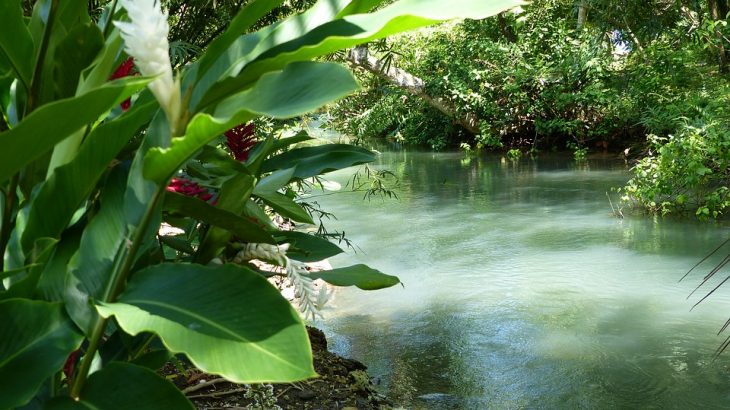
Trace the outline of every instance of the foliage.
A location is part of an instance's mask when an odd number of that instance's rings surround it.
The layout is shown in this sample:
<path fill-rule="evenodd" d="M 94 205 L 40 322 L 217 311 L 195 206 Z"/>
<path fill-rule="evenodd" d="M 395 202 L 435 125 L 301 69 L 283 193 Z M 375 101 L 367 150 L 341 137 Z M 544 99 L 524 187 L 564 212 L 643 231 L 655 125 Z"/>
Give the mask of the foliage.
<path fill-rule="evenodd" d="M 621 112 L 620 99 L 607 83 L 612 61 L 606 48 L 597 45 L 594 37 L 574 32 L 562 21 L 551 14 L 539 23 L 539 29 L 520 31 L 518 43 L 496 41 L 498 32 L 493 20 L 471 21 L 418 34 L 400 36 L 393 42 L 401 57 L 396 64 L 425 80 L 429 95 L 443 96 L 462 113 L 474 113 L 481 121 L 481 133 L 473 137 L 474 141 L 488 147 L 533 145 L 533 138 L 537 133 L 548 147 L 568 138 L 584 143 L 602 139 L 618 132 L 622 124 L 618 119 Z M 411 115 L 400 115 L 398 124 L 389 124 L 388 129 L 398 129 L 406 141 L 419 143 L 428 137 L 421 135 L 427 128 L 419 128 L 410 124 L 430 122 L 421 118 L 437 116 L 446 125 L 444 139 L 451 145 L 470 138 L 435 110 L 422 110 L 423 105 L 411 104 L 408 110 Z M 380 91 L 387 97 L 347 101 L 343 103 L 362 107 L 360 129 L 350 127 L 347 131 L 358 131 L 365 135 L 383 135 L 382 130 L 369 124 L 381 125 L 385 120 L 381 113 L 392 109 L 398 98 L 391 98 L 392 90 Z M 417 109 L 420 115 L 412 114 Z"/>
<path fill-rule="evenodd" d="M 310 283 L 316 276 L 336 285 L 375 289 L 395 285 L 399 279 L 359 265 L 310 276 L 296 258 L 312 261 L 338 254 L 342 249 L 313 234 L 284 232 L 272 221 L 272 215 L 305 224 L 314 222 L 312 216 L 298 199 L 296 186 L 330 171 L 373 161 L 375 153 L 349 145 L 301 146 L 311 138 L 302 133 L 283 139 L 260 131 L 252 144 L 249 122 L 261 116 L 282 119 L 300 116 L 355 91 L 358 86 L 349 71 L 337 63 L 311 61 L 338 50 L 451 18 L 487 16 L 517 3 L 509 0 L 497 2 L 458 1 L 444 14 L 440 2 L 401 0 L 368 14 L 380 1 L 321 0 L 306 11 L 267 25 L 260 24 L 281 1 L 251 0 L 238 12 L 220 18 L 231 21 L 218 31 L 202 30 L 210 38 L 204 53 L 176 58 L 181 66 L 173 82 L 165 36 L 146 40 L 133 24 L 152 24 L 156 34 L 167 31 L 157 1 L 136 0 L 155 13 L 132 13 L 130 1 L 120 1 L 134 20 L 121 36 L 113 22 L 129 19 L 112 1 L 101 13 L 95 13 L 104 2 L 41 0 L 34 2 L 2 2 L 0 20 L 4 28 L 0 37 L 0 182 L 2 186 L 0 248 L 3 256 L 0 307 L 5 323 L 0 329 L 0 373 L 5 376 L 0 391 L 0 407 L 32 406 L 59 408 L 191 408 L 189 401 L 154 370 L 160 361 L 147 361 L 146 353 L 166 358 L 169 352 L 184 355 L 202 370 L 237 382 L 254 383 L 295 381 L 315 376 L 303 319 L 265 278 L 281 274 L 300 284 L 302 306 L 313 307 Z M 145 76 L 116 78 L 115 69 L 126 62 L 130 53 Z M 281 271 L 262 271 L 248 262 L 254 258 L 281 266 Z M 160 231 L 167 225 L 180 229 L 175 236 Z M 171 19 L 174 24 L 186 19 L 175 10 Z"/>
<path fill-rule="evenodd" d="M 625 191 L 633 204 L 653 212 L 698 211 L 700 216 L 714 218 L 725 215 L 723 188 L 727 184 L 725 172 L 715 172 L 696 181 L 673 177 L 672 164 L 683 161 L 671 154 L 695 135 L 717 135 L 730 126 L 728 67 L 730 32 L 726 19 L 727 1 L 687 2 L 664 0 L 649 2 L 619 2 L 604 0 L 535 0 L 520 13 L 509 12 L 484 20 L 463 22 L 397 37 L 371 49 L 387 51 L 388 62 L 422 79 L 430 98 L 441 98 L 454 108 L 455 116 L 470 114 L 478 119 L 478 131 L 472 136 L 454 123 L 458 122 L 431 107 L 425 99 L 407 94 L 405 90 L 365 75 L 365 90 L 340 102 L 333 111 L 344 118 L 338 125 L 346 132 L 362 137 L 392 137 L 403 143 L 428 145 L 435 149 L 459 146 L 503 150 L 568 149 L 576 160 L 583 160 L 591 152 L 623 152 L 626 158 L 651 155 L 634 168 L 634 178 Z M 725 151 L 722 137 L 702 138 L 703 154 L 691 161 L 713 170 L 726 164 L 719 154 Z M 662 186 L 650 189 L 645 174 L 648 164 L 660 164 L 655 170 Z M 586 7 L 588 19 L 582 27 L 576 26 L 579 7 Z M 692 192 L 679 196 L 690 184 Z M 713 4 L 718 7 L 719 15 L 712 11 Z"/>
<path fill-rule="evenodd" d="M 730 134 L 725 127 L 717 123 L 684 124 L 678 134 L 665 137 L 651 135 L 652 152 L 634 167 L 633 177 L 623 189 L 624 199 L 650 211 L 663 214 L 687 212 L 692 212 L 702 219 L 712 218 L 716 219 L 727 214 L 730 204 Z"/>

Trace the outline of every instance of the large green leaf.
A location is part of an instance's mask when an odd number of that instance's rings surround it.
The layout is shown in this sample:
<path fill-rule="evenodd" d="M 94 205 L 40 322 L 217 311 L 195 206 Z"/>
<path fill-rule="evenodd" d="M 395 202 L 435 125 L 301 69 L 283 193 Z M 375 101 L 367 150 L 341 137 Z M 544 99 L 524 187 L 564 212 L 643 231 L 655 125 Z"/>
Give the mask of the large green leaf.
<path fill-rule="evenodd" d="M 2 1 L 0 4 L 0 26 L 2 26 L 0 33 L 0 59 L 4 60 L 8 63 L 22 83 L 27 87 L 29 86 L 32 74 L 33 57 L 34 46 L 30 33 L 23 20 L 23 13 L 20 1 Z"/>
<path fill-rule="evenodd" d="M 91 306 L 89 300 L 101 298 L 113 267 L 122 247 L 126 245 L 127 238 L 124 222 L 124 197 L 127 173 L 120 167 L 116 167 L 105 181 L 105 185 L 100 198 L 100 209 L 86 227 L 82 235 L 78 252 L 74 255 L 69 263 L 65 298 L 67 311 L 77 325 L 90 335 L 94 320 L 97 316 L 96 310 Z"/>
<path fill-rule="evenodd" d="M 276 192 L 259 192 L 256 196 L 263 200 L 268 205 L 277 213 L 284 217 L 292 219 L 294 221 L 309 224 L 314 224 L 311 215 L 308 214 L 305 209 L 291 198 L 283 194 Z"/>
<path fill-rule="evenodd" d="M 159 183 L 166 180 L 175 172 L 192 156 L 211 140 L 234 126 L 259 115 L 281 118 L 291 117 L 312 111 L 357 89 L 357 84 L 349 71 L 339 64 L 306 62 L 287 66 L 282 72 L 270 73 L 263 77 L 250 89 L 230 97 L 220 105 L 213 115 L 202 113 L 195 115 L 187 127 L 185 136 L 173 139 L 171 148 L 154 148 L 145 156 L 144 173 L 146 178 Z"/>
<path fill-rule="evenodd" d="M 73 229 L 66 232 L 56 246 L 53 254 L 44 267 L 37 284 L 36 296 L 46 300 L 55 302 L 64 300 L 65 296 L 66 279 L 70 260 L 78 250 L 82 233 L 80 229 Z"/>
<path fill-rule="evenodd" d="M 310 30 L 326 22 L 330 21 L 347 6 L 350 0 L 320 0 L 303 13 L 293 15 L 263 28 L 259 31 L 238 37 L 232 43 L 228 43 L 225 52 L 221 54 L 216 48 L 215 52 L 219 55 L 214 55 L 217 59 L 208 71 L 207 67 L 201 67 L 202 78 L 198 78 L 192 96 L 191 102 L 194 107 L 201 107 L 199 100 L 210 87 L 222 78 L 237 75 L 242 67 L 270 48 L 300 37 Z M 231 41 L 227 37 L 226 42 Z"/>
<path fill-rule="evenodd" d="M 131 77 L 114 81 L 77 97 L 62 100 L 45 105 L 32 113 L 13 129 L 0 134 L 0 181 L 4 181 L 24 166 L 50 150 L 53 146 L 84 126 L 97 120 L 100 115 L 146 85 L 150 79 Z"/>
<path fill-rule="evenodd" d="M 373 152 L 363 148 L 345 144 L 329 144 L 313 147 L 305 147 L 291 150 L 279 155 L 273 157 L 264 162 L 263 171 L 266 172 L 297 166 L 293 176 L 297 178 L 307 178 L 356 165 L 367 163 L 374 161 L 376 156 Z"/>
<path fill-rule="evenodd" d="M 117 119 L 98 126 L 88 135 L 73 161 L 56 169 L 50 178 L 44 182 L 32 203 L 29 220 L 21 240 L 24 250 L 28 249 L 37 237 L 58 237 L 68 224 L 75 212 L 92 191 L 111 162 L 142 126 L 148 122 L 158 107 L 156 101 L 145 104 L 137 104 L 131 111 Z"/>
<path fill-rule="evenodd" d="M 304 262 L 317 262 L 344 252 L 339 246 L 323 238 L 302 232 L 292 231 L 280 231 L 275 234 L 275 238 L 287 243 L 291 245 L 286 254 L 293 259 Z"/>
<path fill-rule="evenodd" d="M 83 389 L 78 401 L 67 397 L 54 400 L 46 408 L 50 410 L 126 410 L 195 409 L 192 404 L 175 385 L 148 368 L 127 363 L 119 362 L 112 362 L 99 371 L 94 373 L 90 376 Z"/>
<path fill-rule="evenodd" d="M 328 283 L 337 286 L 355 286 L 364 290 L 375 290 L 390 287 L 400 283 L 398 277 L 385 274 L 379 271 L 362 264 L 325 271 L 315 272 L 310 273 L 310 277 L 314 279 L 321 279 Z"/>
<path fill-rule="evenodd" d="M 227 211 L 236 215 L 243 215 L 247 203 L 253 190 L 254 178 L 248 175 L 242 174 L 235 174 L 222 185 L 216 206 L 220 209 Z M 203 264 L 207 264 L 211 260 L 219 255 L 222 250 L 226 247 L 233 237 L 232 233 L 224 228 L 212 227 L 206 233 L 195 256 L 195 262 Z"/>
<path fill-rule="evenodd" d="M 33 266 L 29 268 L 27 274 L 22 277 L 15 277 L 13 282 L 6 292 L 0 294 L 0 300 L 14 298 L 33 298 L 37 288 L 38 282 L 44 269 L 46 263 L 52 255 L 58 240 L 54 238 L 40 238 L 35 242 L 28 256 L 28 262 Z"/>
<path fill-rule="evenodd" d="M 64 314 L 61 303 L 51 303 L 21 299 L 11 299 L 0 302 L 0 313 L 3 323 L 0 327 L 0 397 L 0 409 L 12 408 L 28 403 L 44 381 L 61 369 L 69 354 L 80 346 L 82 337 L 73 324 Z"/>
<path fill-rule="evenodd" d="M 289 118 L 309 112 L 355 91 L 359 88 L 357 83 L 348 69 L 338 63 L 320 62 L 297 62 L 286 66 L 281 72 L 269 73 L 261 77 L 256 83 L 254 87 L 235 94 L 225 99 L 218 104 L 215 110 L 215 116 L 229 117 L 239 110 L 240 105 L 244 105 L 247 111 L 276 118 Z"/>
<path fill-rule="evenodd" d="M 366 13 L 370 11 L 377 6 L 384 2 L 384 0 L 353 0 L 336 16 L 339 18 L 349 15 L 356 14 Z"/>
<path fill-rule="evenodd" d="M 217 37 L 208 47 L 205 53 L 199 61 L 198 77 L 206 73 L 216 61 L 222 53 L 226 51 L 230 45 L 255 23 L 266 14 L 281 4 L 284 0 L 253 0 L 240 10 L 230 24 L 224 33 Z"/>
<path fill-rule="evenodd" d="M 255 195 L 265 193 L 274 193 L 290 183 L 295 172 L 296 167 L 291 168 L 279 170 L 272 173 L 259 181 L 254 188 L 253 193 Z"/>
<path fill-rule="evenodd" d="M 196 366 L 203 371 L 221 375 L 232 381 L 241 383 L 282 382 L 300 380 L 315 376 L 307 333 L 300 318 L 291 306 L 270 283 L 250 269 L 229 264 L 216 267 L 204 267 L 199 265 L 163 264 L 144 269 L 133 276 L 127 289 L 115 303 L 99 304 L 96 309 L 105 317 L 114 316 L 122 329 L 133 335 L 145 331 L 154 331 L 172 352 L 184 352 Z"/>
<path fill-rule="evenodd" d="M 104 37 L 97 25 L 90 23 L 78 25 L 72 28 L 68 34 L 57 46 L 55 53 L 55 64 L 53 74 L 53 82 L 56 89 L 56 98 L 66 98 L 75 95 L 81 72 L 91 64 L 104 46 Z"/>
<path fill-rule="evenodd" d="M 199 199 L 185 196 L 177 193 L 170 192 L 166 192 L 163 205 L 164 209 L 170 212 L 179 213 L 227 230 L 241 238 L 244 242 L 269 243 L 274 243 L 272 236 L 255 223 L 234 213 L 228 211 L 211 205 Z"/>
<path fill-rule="evenodd" d="M 480 19 L 488 17 L 510 8 L 525 3 L 521 0 L 495 0 L 489 1 L 451 0 L 446 8 L 442 0 L 401 0 L 373 13 L 347 16 L 310 28 L 298 38 L 274 45 L 253 59 L 250 58 L 256 53 L 248 53 L 239 64 L 232 67 L 230 75 L 211 87 L 198 105 L 204 107 L 222 99 L 233 92 L 243 89 L 265 73 L 278 70 L 292 62 L 309 60 L 360 44 L 403 32 L 453 19 L 466 18 Z"/>

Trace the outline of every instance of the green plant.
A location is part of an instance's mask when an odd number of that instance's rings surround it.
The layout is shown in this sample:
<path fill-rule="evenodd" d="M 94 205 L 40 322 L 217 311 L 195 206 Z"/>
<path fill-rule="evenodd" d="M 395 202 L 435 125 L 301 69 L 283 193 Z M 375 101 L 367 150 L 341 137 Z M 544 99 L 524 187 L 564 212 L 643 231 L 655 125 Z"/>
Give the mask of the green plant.
<path fill-rule="evenodd" d="M 701 219 L 715 219 L 724 216 L 730 208 L 730 197 L 729 193 L 730 179 L 730 136 L 725 127 L 717 123 L 700 123 L 694 125 L 686 124 L 680 129 L 678 134 L 667 137 L 649 136 L 652 149 L 650 155 L 640 160 L 632 170 L 633 177 L 622 190 L 622 199 L 631 204 L 649 211 L 663 214 L 691 212 Z"/>
<path fill-rule="evenodd" d="M 521 158 L 522 154 L 522 152 L 518 149 L 511 149 L 507 151 L 507 157 L 511 160 L 518 160 Z"/>
<path fill-rule="evenodd" d="M 165 19 L 154 0 L 124 0 L 111 3 L 98 22 L 89 18 L 86 1 L 37 0 L 30 16 L 24 17 L 20 2 L 0 2 L 0 108 L 0 180 L 3 189 L 0 246 L 2 261 L 0 373 L 0 409 L 30 404 L 60 408 L 193 408 L 183 395 L 153 371 L 172 354 L 184 354 L 199 369 L 245 383 L 293 381 L 315 376 L 309 344 L 302 319 L 265 277 L 278 274 L 287 276 L 298 289 L 303 313 L 313 315 L 327 295 L 311 293 L 311 281 L 319 278 L 333 285 L 376 289 L 396 284 L 399 279 L 359 265 L 309 275 L 300 263 L 320 260 L 342 252 L 341 248 L 315 235 L 281 230 L 270 221 L 271 212 L 303 224 L 313 223 L 291 185 L 337 169 L 373 161 L 375 153 L 350 145 L 299 146 L 310 138 L 304 133 L 280 140 L 269 135 L 252 142 L 246 125 L 257 117 L 292 118 L 316 109 L 358 89 L 350 71 L 338 64 L 310 60 L 400 31 L 459 17 L 484 18 L 518 2 L 509 0 L 486 2 L 459 0 L 444 10 L 439 1 L 401 0 L 367 14 L 379 1 L 320 0 L 309 10 L 252 32 L 248 29 L 282 1 L 250 0 L 203 53 L 174 76 L 169 59 Z M 131 53 L 142 76 L 107 79 Z M 246 262 L 256 258 L 280 266 L 281 273 L 261 271 Z M 176 236 L 159 233 L 163 222 L 182 229 Z M 226 132 L 228 152 L 221 143 Z"/>
<path fill-rule="evenodd" d="M 580 162 L 585 161 L 587 156 L 588 150 L 587 148 L 583 147 L 576 143 L 572 141 L 568 141 L 566 144 L 566 148 L 570 149 L 573 153 L 573 157 L 575 161 Z"/>

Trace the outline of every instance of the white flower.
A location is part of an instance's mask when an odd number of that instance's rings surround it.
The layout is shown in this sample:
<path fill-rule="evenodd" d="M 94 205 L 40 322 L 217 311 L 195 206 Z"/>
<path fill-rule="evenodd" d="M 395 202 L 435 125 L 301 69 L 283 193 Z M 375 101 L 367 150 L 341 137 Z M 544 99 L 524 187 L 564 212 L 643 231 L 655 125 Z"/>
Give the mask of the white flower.
<path fill-rule="evenodd" d="M 313 280 L 308 274 L 305 263 L 290 259 L 286 254 L 290 244 L 276 245 L 257 243 L 248 243 L 243 246 L 232 261 L 239 264 L 251 260 L 255 259 L 275 264 L 284 268 L 289 282 L 294 287 L 294 296 L 298 300 L 300 310 L 305 317 L 313 320 L 319 317 L 323 317 L 321 311 L 332 295 L 327 290 L 326 285 L 322 284 L 319 292 L 316 291 Z"/>
<path fill-rule="evenodd" d="M 115 25 L 120 31 L 125 43 L 125 52 L 133 57 L 141 75 L 157 77 L 148 85 L 167 117 L 174 135 L 181 113 L 181 99 L 179 82 L 174 81 L 169 54 L 169 48 L 168 37 L 169 29 L 167 13 L 162 11 L 159 0 L 121 0 L 121 4 L 127 11 L 130 22 L 124 22 L 114 21 Z"/>

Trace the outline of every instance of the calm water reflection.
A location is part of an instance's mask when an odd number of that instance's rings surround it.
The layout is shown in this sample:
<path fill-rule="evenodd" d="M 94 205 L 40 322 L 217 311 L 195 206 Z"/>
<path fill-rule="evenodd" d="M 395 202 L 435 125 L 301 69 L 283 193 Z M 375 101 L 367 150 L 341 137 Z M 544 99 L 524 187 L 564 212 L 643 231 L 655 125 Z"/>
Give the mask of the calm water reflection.
<path fill-rule="evenodd" d="M 333 258 L 335 267 L 361 262 L 400 277 L 406 286 L 368 293 L 351 289 L 340 290 L 324 324 L 334 350 L 365 362 L 384 390 L 407 408 L 730 408 L 730 353 L 713 363 L 711 354 L 724 338 L 715 334 L 730 314 L 730 286 L 690 313 L 691 303 L 685 299 L 701 275 L 676 283 L 683 273 L 730 233 L 727 227 L 646 217 L 630 217 L 620 221 L 613 216 L 605 193 L 620 185 L 628 178 L 624 163 L 610 159 L 594 159 L 579 167 L 567 157 L 545 157 L 513 163 L 496 157 L 466 158 L 460 153 L 418 153 L 401 151 L 383 153 L 377 165 L 395 172 L 401 178 L 400 200 L 362 201 L 362 193 L 340 193 L 315 199 L 341 219 L 328 223 L 330 229 L 344 230 L 362 251 Z M 340 173 L 333 178 L 344 182 L 348 174 Z"/>

